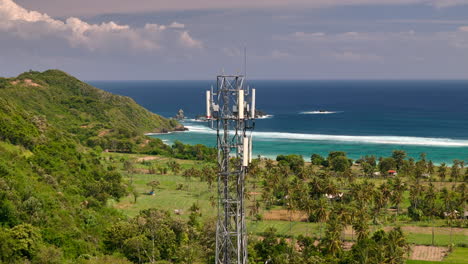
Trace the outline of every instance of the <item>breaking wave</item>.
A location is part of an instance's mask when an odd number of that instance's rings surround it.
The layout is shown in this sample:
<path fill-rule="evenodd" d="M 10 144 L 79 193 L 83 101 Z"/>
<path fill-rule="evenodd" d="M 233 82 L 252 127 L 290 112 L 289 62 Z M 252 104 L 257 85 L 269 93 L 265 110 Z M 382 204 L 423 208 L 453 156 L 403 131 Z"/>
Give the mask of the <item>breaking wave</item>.
<path fill-rule="evenodd" d="M 357 143 L 374 144 L 401 145 L 429 146 L 444 147 L 468 147 L 468 140 L 461 140 L 445 138 L 431 138 L 421 137 L 399 136 L 362 136 L 340 135 L 305 134 L 297 133 L 273 132 L 253 132 L 253 136 L 257 139 L 262 139 L 266 140 L 271 139 L 276 140 L 280 139 L 287 140 L 301 140 L 337 142 Z M 190 133 L 195 133 L 214 134 L 217 132 L 205 126 L 186 126 L 189 130 Z"/>
<path fill-rule="evenodd" d="M 257 119 L 269 119 L 274 117 L 274 115 L 263 115 L 265 116 L 257 117 L 255 118 Z"/>
<path fill-rule="evenodd" d="M 333 114 L 340 113 L 343 111 L 303 111 L 305 112 L 300 112 L 300 114 Z"/>

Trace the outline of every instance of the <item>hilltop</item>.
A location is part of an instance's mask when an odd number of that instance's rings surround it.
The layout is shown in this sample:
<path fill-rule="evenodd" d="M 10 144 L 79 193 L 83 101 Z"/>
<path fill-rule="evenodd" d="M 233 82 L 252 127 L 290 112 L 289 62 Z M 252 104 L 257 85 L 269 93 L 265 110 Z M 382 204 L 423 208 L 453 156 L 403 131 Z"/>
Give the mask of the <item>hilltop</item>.
<path fill-rule="evenodd" d="M 165 132 L 184 129 L 176 120 L 169 120 L 150 112 L 139 105 L 131 98 L 112 94 L 91 86 L 59 70 L 49 70 L 41 73 L 32 71 L 24 73 L 15 78 L 0 78 L 0 102 L 2 106 L 2 113 L 10 112 L 14 109 L 24 110 L 40 126 L 51 124 L 60 129 L 72 134 L 89 146 L 100 146 L 104 149 L 112 149 L 117 150 L 128 149 L 132 146 L 128 139 L 135 139 L 147 132 Z M 32 141 L 35 139 L 18 139 Z M 16 138 L 21 135 L 10 135 Z M 16 119 L 10 115 L 8 119 Z M 1 131 L 3 136 L 5 131 Z M 1 119 L 5 122 L 5 118 Z"/>

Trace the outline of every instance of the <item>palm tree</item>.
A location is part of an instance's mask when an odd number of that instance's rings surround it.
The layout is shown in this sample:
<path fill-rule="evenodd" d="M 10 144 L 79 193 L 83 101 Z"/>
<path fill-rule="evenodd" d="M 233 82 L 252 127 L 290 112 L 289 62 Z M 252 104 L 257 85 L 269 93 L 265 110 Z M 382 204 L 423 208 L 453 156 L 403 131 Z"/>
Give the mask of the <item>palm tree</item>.
<path fill-rule="evenodd" d="M 340 234 L 343 230 L 343 226 L 339 219 L 335 217 L 333 217 L 328 221 L 327 228 L 326 236 L 322 242 L 324 246 L 326 251 L 330 254 L 336 257 L 337 256 L 343 251 L 342 246 L 342 242 L 340 238 Z"/>
<path fill-rule="evenodd" d="M 450 243 L 452 243 L 452 227 L 453 220 L 457 218 L 459 212 L 456 209 L 456 196 L 455 192 L 451 191 L 449 191 L 445 188 L 443 188 L 440 194 L 440 198 L 441 198 L 444 204 L 444 214 L 447 220 L 447 222 L 450 226 Z"/>
<path fill-rule="evenodd" d="M 436 202 L 435 204 L 436 198 L 436 194 L 434 186 L 432 183 L 430 183 L 425 194 L 424 201 L 425 201 L 429 216 L 431 217 L 432 227 L 432 244 L 434 247 L 434 241 L 435 237 L 434 236 L 434 218 L 437 212 L 436 211 Z"/>
<path fill-rule="evenodd" d="M 385 258 L 383 263 L 394 264 L 399 264 L 404 263 L 405 259 L 404 258 L 405 253 L 409 252 L 409 246 L 405 239 L 405 237 L 401 229 L 402 228 L 397 227 L 389 232 L 385 241 Z"/>
<path fill-rule="evenodd" d="M 403 162 L 407 156 L 406 152 L 402 150 L 394 150 L 392 154 L 392 158 L 395 160 L 397 167 L 397 169 L 400 169 L 403 163 Z"/>
<path fill-rule="evenodd" d="M 399 214 L 399 210 L 400 202 L 401 204 L 403 198 L 403 194 L 406 189 L 406 186 L 400 177 L 396 177 L 390 183 L 392 190 L 392 194 L 390 198 L 393 204 L 396 206 L 397 210 L 397 217 Z"/>
<path fill-rule="evenodd" d="M 458 160 L 454 160 L 453 163 L 453 165 L 451 169 L 451 177 L 453 181 L 458 181 L 460 174 L 459 162 Z"/>
<path fill-rule="evenodd" d="M 431 177 L 433 175 L 435 171 L 434 169 L 434 165 L 432 161 L 430 159 L 427 166 L 427 169 L 428 173 Z"/>
<path fill-rule="evenodd" d="M 446 168 L 446 163 L 442 162 L 439 167 L 438 172 L 439 178 L 442 180 L 440 181 L 444 181 L 446 177 L 447 167 Z"/>
<path fill-rule="evenodd" d="M 368 237 L 369 232 L 369 228 L 368 223 L 369 217 L 367 212 L 365 208 L 355 208 L 356 212 L 356 215 L 355 220 L 353 223 L 353 228 L 356 232 L 358 241 Z"/>
<path fill-rule="evenodd" d="M 321 198 L 318 200 L 316 200 L 314 207 L 314 213 L 318 222 L 320 223 L 319 232 L 319 236 L 321 240 L 322 237 L 322 226 L 323 222 L 327 221 L 328 217 L 328 209 L 329 205 L 327 200 L 325 198 Z"/>
<path fill-rule="evenodd" d="M 343 226 L 342 239 L 344 242 L 345 238 L 345 231 L 347 226 L 351 223 L 352 219 L 352 215 L 350 211 L 350 208 L 346 206 L 341 203 L 335 203 L 335 208 L 334 206 L 333 214 L 336 215 L 337 218 Z"/>

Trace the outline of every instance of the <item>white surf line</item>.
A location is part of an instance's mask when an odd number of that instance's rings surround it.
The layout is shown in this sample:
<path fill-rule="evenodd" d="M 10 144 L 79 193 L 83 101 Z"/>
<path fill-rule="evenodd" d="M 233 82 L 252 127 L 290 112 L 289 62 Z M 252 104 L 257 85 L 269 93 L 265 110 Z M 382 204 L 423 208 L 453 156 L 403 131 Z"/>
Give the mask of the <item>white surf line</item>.
<path fill-rule="evenodd" d="M 342 113 L 342 111 L 302 111 L 304 112 L 300 112 L 300 114 L 333 114 Z"/>
<path fill-rule="evenodd" d="M 339 135 L 306 134 L 296 133 L 274 132 L 259 132 L 257 131 L 252 133 L 256 138 L 269 139 L 279 139 L 300 140 L 323 141 L 358 143 L 376 144 L 397 145 L 431 146 L 446 147 L 468 147 L 468 140 L 460 140 L 445 138 L 431 138 L 421 137 L 399 136 L 361 136 Z M 204 126 L 186 126 L 191 133 L 216 134 L 216 131 Z"/>

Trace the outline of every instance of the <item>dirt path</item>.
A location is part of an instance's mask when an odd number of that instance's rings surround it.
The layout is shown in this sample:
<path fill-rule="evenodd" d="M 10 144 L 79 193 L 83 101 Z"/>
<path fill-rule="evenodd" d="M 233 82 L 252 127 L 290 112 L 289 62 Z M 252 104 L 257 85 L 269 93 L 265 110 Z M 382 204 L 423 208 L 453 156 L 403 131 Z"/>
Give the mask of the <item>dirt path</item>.
<path fill-rule="evenodd" d="M 23 82 L 25 85 L 35 87 L 40 87 L 42 86 L 34 82 L 30 79 L 24 79 Z M 16 80 L 11 82 L 12 85 L 16 85 L 22 82 L 20 80 Z"/>
<path fill-rule="evenodd" d="M 407 226 L 403 226 L 401 227 L 404 233 L 409 233 L 428 234 L 432 234 L 432 227 Z M 450 228 L 448 227 L 434 227 L 434 232 L 436 236 L 442 234 L 450 234 Z M 468 235 L 468 229 L 460 228 L 453 228 L 452 232 L 454 233 L 452 234 L 461 234 Z M 345 233 L 348 237 L 352 235 L 352 230 L 351 226 L 347 226 L 345 229 Z M 387 232 L 393 229 L 393 227 L 389 226 L 383 228 L 383 230 Z"/>
<path fill-rule="evenodd" d="M 305 213 L 298 211 L 291 211 L 280 209 L 282 210 L 274 210 L 266 211 L 263 216 L 264 221 L 265 220 L 272 220 L 289 221 L 290 219 L 293 221 L 306 221 L 307 217 Z"/>
<path fill-rule="evenodd" d="M 100 132 L 99 132 L 98 136 L 101 137 L 105 136 L 106 135 L 111 132 L 109 131 L 111 130 L 104 130 Z"/>
<path fill-rule="evenodd" d="M 160 159 L 159 157 L 153 156 L 145 156 L 147 157 L 142 157 L 137 159 L 136 161 L 139 162 L 148 161 Z"/>
<path fill-rule="evenodd" d="M 145 147 L 147 145 L 149 145 L 147 144 L 151 141 L 148 139 L 147 139 L 142 143 L 141 142 L 140 147 Z"/>

